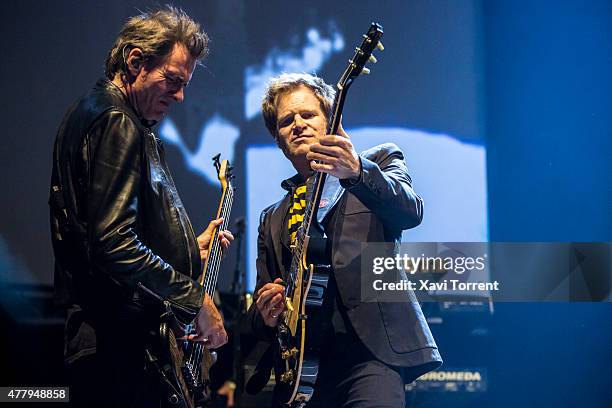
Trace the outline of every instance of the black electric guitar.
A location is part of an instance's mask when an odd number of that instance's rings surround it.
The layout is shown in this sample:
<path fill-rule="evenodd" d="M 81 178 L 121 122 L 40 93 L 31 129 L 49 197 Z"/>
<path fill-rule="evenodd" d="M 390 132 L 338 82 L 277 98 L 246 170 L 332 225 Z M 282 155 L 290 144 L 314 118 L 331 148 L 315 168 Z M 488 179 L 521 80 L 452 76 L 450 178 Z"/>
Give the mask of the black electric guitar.
<path fill-rule="evenodd" d="M 162 320 L 159 331 L 161 342 L 161 356 L 166 384 L 171 384 L 166 391 L 169 406 L 184 408 L 195 408 L 210 398 L 210 381 L 209 370 L 216 361 L 216 353 L 208 350 L 202 343 L 178 340 L 186 335 L 195 332 L 194 323 L 184 326 L 174 318 Z M 217 218 L 223 217 L 223 222 L 213 233 L 204 270 L 199 282 L 204 288 L 206 294 L 213 298 L 216 287 L 221 257 L 221 244 L 218 231 L 227 229 L 233 202 L 234 192 L 232 181 L 231 168 L 227 160 L 220 161 L 218 155 L 213 158 L 222 188 L 222 194 L 217 214 Z"/>
<path fill-rule="evenodd" d="M 292 259 L 291 266 L 285 277 L 286 310 L 279 321 L 277 328 L 278 352 L 281 356 L 276 356 L 275 371 L 278 395 L 281 402 L 292 407 L 302 407 L 309 401 L 313 394 L 318 371 L 321 340 L 318 336 L 321 323 L 329 319 L 326 292 L 331 269 L 328 251 L 322 228 L 317 221 L 317 211 L 327 174 L 320 172 L 315 172 L 310 181 L 306 199 L 307 203 L 303 221 L 297 232 L 292 249 Z M 376 23 L 372 23 L 367 33 L 363 35 L 363 40 L 337 84 L 337 91 L 334 102 L 332 117 L 329 124 L 327 134 L 337 134 L 342 111 L 349 87 L 360 74 L 369 72 L 365 65 L 368 61 L 377 62 L 372 55 L 375 48 L 383 50 L 380 40 L 383 34 L 382 27 Z"/>

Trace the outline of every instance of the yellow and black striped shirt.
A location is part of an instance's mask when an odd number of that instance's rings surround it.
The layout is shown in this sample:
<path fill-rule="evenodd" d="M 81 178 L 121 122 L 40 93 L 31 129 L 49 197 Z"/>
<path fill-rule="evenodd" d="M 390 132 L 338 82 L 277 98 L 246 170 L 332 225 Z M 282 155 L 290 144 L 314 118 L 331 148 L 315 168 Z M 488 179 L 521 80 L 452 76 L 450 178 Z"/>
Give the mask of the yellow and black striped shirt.
<path fill-rule="evenodd" d="M 302 223 L 304 217 L 306 205 L 306 184 L 302 184 L 295 189 L 292 199 L 291 204 L 289 211 L 288 222 L 288 227 L 290 242 L 292 245 L 296 236 L 297 231 Z"/>

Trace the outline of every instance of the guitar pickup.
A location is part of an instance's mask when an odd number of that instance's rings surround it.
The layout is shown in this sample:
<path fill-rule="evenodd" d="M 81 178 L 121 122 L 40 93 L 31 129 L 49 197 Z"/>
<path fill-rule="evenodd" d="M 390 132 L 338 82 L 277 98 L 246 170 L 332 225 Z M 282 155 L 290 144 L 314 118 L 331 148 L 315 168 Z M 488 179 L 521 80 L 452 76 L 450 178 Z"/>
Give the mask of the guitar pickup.
<path fill-rule="evenodd" d="M 282 359 L 286 360 L 290 358 L 294 358 L 296 357 L 298 353 L 298 349 L 294 347 L 290 350 L 287 350 L 283 351 L 281 355 Z"/>
<path fill-rule="evenodd" d="M 294 310 L 294 308 L 292 304 L 290 299 L 289 298 L 285 298 L 285 302 L 287 309 L 291 312 L 295 311 Z"/>
<path fill-rule="evenodd" d="M 292 370 L 290 370 L 286 372 L 281 374 L 280 379 L 283 382 L 288 382 L 293 380 L 294 378 L 294 371 Z"/>

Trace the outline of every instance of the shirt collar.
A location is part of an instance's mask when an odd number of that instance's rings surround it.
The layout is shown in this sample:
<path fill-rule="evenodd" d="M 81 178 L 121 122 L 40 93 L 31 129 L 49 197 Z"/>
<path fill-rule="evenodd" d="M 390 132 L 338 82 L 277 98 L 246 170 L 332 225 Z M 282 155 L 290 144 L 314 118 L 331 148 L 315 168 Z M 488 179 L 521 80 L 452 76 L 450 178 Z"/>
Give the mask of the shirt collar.
<path fill-rule="evenodd" d="M 298 186 L 303 184 L 307 181 L 306 180 L 301 174 L 298 173 L 293 176 L 292 177 L 282 181 L 281 186 L 284 190 L 288 191 L 292 191 Z"/>
<path fill-rule="evenodd" d="M 121 97 L 123 101 L 129 108 L 139 120 L 143 126 L 149 129 L 157 124 L 157 121 L 150 121 L 143 118 L 133 107 L 130 103 L 127 97 L 117 85 L 107 78 L 101 78 L 98 83 L 98 84 L 102 86 Z"/>

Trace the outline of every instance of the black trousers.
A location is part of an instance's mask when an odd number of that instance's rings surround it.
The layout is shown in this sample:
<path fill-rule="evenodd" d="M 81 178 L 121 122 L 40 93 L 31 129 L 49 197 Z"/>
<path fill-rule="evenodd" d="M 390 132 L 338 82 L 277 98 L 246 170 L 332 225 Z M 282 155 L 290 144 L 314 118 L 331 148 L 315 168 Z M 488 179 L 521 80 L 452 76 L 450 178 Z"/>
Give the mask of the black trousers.
<path fill-rule="evenodd" d="M 144 359 L 125 358 L 120 361 L 113 356 L 91 355 L 79 359 L 68 367 L 68 374 L 70 390 L 70 406 L 77 408 L 128 407 L 133 408 L 160 407 L 159 386 L 159 381 L 157 377 L 143 369 Z"/>
<path fill-rule="evenodd" d="M 66 367 L 70 389 L 70 407 L 120 407 L 139 408 L 160 406 L 160 385 L 159 377 L 155 371 L 146 367 L 145 351 L 151 343 L 150 331 L 156 321 L 155 316 L 150 317 L 142 313 L 142 309 L 137 304 L 125 304 L 113 309 L 109 309 L 109 320 L 96 324 L 96 354 L 81 357 Z"/>
<path fill-rule="evenodd" d="M 377 360 L 353 334 L 335 334 L 331 345 L 321 356 L 320 367 L 313 397 L 307 405 L 308 408 L 330 408 L 334 407 L 351 408 L 405 408 L 405 400 L 404 383 L 398 369 L 387 365 Z"/>

